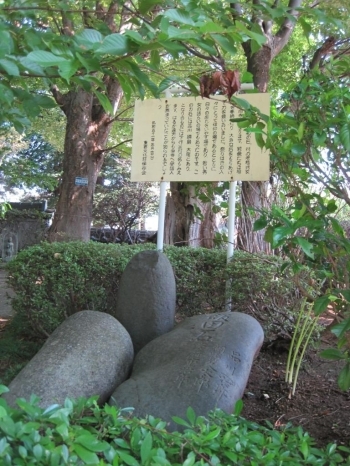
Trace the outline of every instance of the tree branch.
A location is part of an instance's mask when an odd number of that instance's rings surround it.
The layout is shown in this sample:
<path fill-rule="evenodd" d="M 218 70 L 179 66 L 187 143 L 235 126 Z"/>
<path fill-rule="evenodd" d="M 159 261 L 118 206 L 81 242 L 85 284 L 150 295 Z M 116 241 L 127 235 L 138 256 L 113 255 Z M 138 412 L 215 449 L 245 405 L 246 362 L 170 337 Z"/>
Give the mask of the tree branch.
<path fill-rule="evenodd" d="M 287 43 L 294 29 L 296 23 L 297 17 L 298 19 L 300 13 L 297 9 L 302 5 L 303 0 L 289 0 L 288 9 L 288 17 L 285 18 L 279 30 L 274 37 L 273 57 L 280 53 L 281 51 Z M 295 20 L 291 19 L 292 16 Z"/>
<path fill-rule="evenodd" d="M 66 12 L 63 11 L 61 12 L 62 16 L 62 33 L 67 36 L 74 36 L 74 25 L 71 19 L 67 16 Z"/>
<path fill-rule="evenodd" d="M 230 3 L 230 6 L 233 12 L 232 14 L 234 19 L 238 19 L 237 18 L 242 16 L 243 14 L 243 10 L 240 3 Z"/>
<path fill-rule="evenodd" d="M 309 70 L 312 70 L 316 68 L 324 57 L 329 54 L 334 47 L 337 40 L 333 37 L 328 37 L 325 41 L 315 52 L 309 66 Z"/>
<path fill-rule="evenodd" d="M 211 55 L 207 56 L 190 47 L 186 44 L 181 41 L 178 42 L 189 52 L 193 55 L 206 61 L 209 61 L 218 65 L 225 69 L 225 63 L 223 58 L 221 57 L 215 57 Z"/>
<path fill-rule="evenodd" d="M 70 98 L 69 93 L 64 95 L 62 94 L 61 93 L 56 85 L 52 85 L 54 86 L 51 86 L 50 90 L 56 102 L 60 107 L 65 114 L 67 115 L 69 102 L 70 102 Z"/>
<path fill-rule="evenodd" d="M 120 146 L 129 142 L 132 142 L 132 139 L 128 139 L 128 140 L 123 141 L 113 146 L 95 152 L 96 155 L 100 155 L 106 152 L 108 152 Z"/>

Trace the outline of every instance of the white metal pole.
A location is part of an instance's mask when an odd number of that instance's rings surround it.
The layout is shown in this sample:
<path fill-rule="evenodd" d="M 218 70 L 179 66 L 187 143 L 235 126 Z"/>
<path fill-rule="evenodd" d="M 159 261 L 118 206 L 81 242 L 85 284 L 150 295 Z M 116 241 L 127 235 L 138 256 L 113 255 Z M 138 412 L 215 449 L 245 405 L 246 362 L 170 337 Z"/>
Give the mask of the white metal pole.
<path fill-rule="evenodd" d="M 230 181 L 229 196 L 228 219 L 228 235 L 227 258 L 227 263 L 232 259 L 234 251 L 234 245 L 235 223 L 236 196 L 237 181 Z"/>
<path fill-rule="evenodd" d="M 166 200 L 166 192 L 167 182 L 163 181 L 161 181 L 160 186 L 160 191 L 159 210 L 158 221 L 157 244 L 157 250 L 159 251 L 163 251 L 164 235 L 165 212 Z"/>
<path fill-rule="evenodd" d="M 233 257 L 234 249 L 235 222 L 236 197 L 237 181 L 230 181 L 229 196 L 228 221 L 228 234 L 227 257 L 227 263 L 229 263 Z M 230 312 L 232 309 L 232 300 L 229 296 L 226 303 L 226 311 Z M 228 279 L 226 283 L 226 294 L 228 295 L 231 288 L 232 280 Z"/>

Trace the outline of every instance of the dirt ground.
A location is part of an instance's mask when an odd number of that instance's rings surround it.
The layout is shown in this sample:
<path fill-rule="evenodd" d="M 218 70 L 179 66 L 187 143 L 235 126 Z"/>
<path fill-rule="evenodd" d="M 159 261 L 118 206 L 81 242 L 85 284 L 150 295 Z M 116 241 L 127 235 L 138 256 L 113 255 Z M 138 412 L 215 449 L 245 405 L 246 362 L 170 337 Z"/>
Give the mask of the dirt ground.
<path fill-rule="evenodd" d="M 335 442 L 339 445 L 350 446 L 350 391 L 342 392 L 337 385 L 337 377 L 342 366 L 338 362 L 322 359 L 317 354 L 323 349 L 336 346 L 336 339 L 328 329 L 321 334 L 321 339 L 317 348 L 311 348 L 308 352 L 299 375 L 296 391 L 294 397 L 289 396 L 290 390 L 285 381 L 285 370 L 287 358 L 286 343 L 282 342 L 273 345 L 265 344 L 254 363 L 246 390 L 243 398 L 244 404 L 242 416 L 248 419 L 262 424 L 266 419 L 277 428 L 289 422 L 296 426 L 300 425 L 315 439 L 319 447 Z"/>

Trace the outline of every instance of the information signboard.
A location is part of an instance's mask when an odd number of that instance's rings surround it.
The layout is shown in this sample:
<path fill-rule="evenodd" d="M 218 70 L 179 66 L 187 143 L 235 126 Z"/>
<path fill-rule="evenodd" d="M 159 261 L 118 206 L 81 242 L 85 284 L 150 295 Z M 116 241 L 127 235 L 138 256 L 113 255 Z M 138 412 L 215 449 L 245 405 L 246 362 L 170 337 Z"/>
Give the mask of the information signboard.
<path fill-rule="evenodd" d="M 131 181 L 262 181 L 269 179 L 269 153 L 256 145 L 254 133 L 248 133 L 229 120 L 241 117 L 243 112 L 219 96 L 215 96 L 210 99 L 198 97 L 155 99 L 137 101 L 135 105 Z M 240 96 L 265 114 L 270 112 L 269 94 L 246 94 Z"/>

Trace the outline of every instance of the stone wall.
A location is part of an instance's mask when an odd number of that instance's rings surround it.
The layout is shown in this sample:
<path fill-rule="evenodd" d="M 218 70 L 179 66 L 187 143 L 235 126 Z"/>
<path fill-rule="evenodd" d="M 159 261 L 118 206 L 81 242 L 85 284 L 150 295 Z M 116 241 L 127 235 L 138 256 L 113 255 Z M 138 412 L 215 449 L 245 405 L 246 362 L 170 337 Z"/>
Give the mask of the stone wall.
<path fill-rule="evenodd" d="M 4 260 L 9 260 L 9 250 L 13 256 L 19 251 L 29 246 L 35 245 L 44 239 L 51 220 L 51 214 L 46 213 L 33 210 L 24 210 L 22 211 L 13 209 L 7 212 L 4 219 L 0 219 L 0 257 Z"/>

